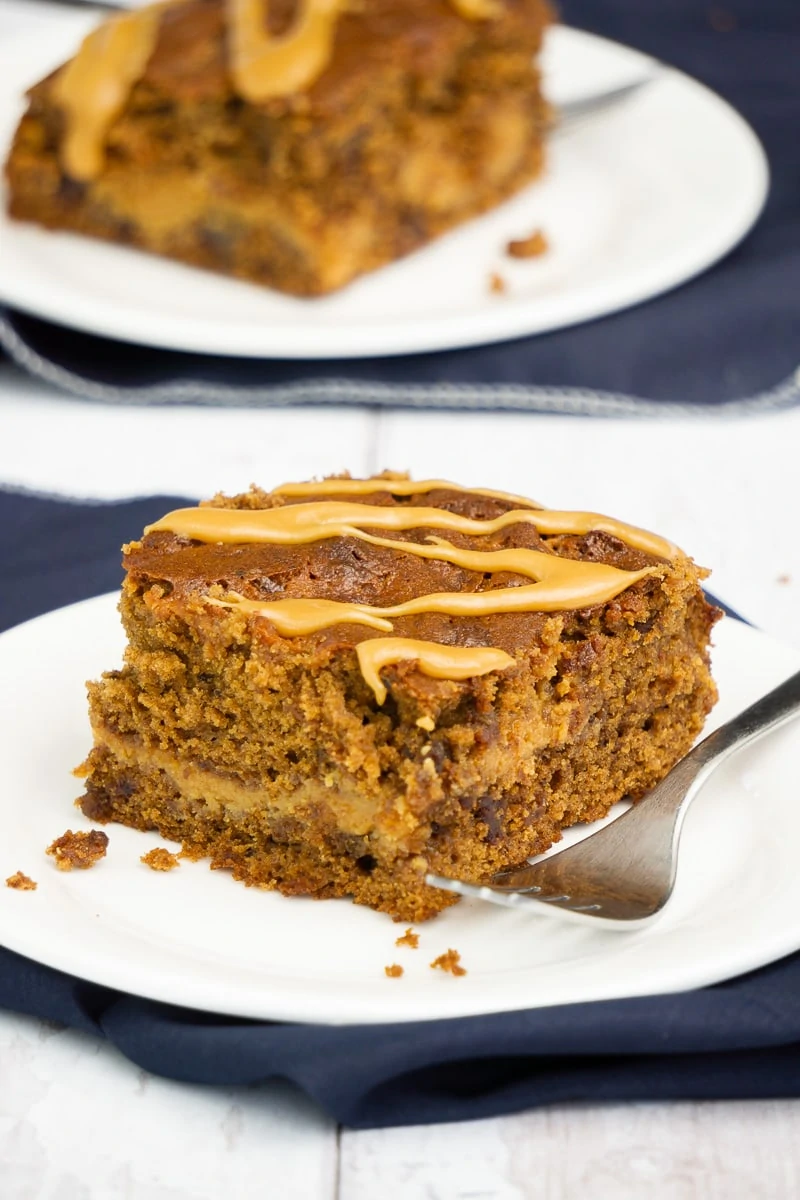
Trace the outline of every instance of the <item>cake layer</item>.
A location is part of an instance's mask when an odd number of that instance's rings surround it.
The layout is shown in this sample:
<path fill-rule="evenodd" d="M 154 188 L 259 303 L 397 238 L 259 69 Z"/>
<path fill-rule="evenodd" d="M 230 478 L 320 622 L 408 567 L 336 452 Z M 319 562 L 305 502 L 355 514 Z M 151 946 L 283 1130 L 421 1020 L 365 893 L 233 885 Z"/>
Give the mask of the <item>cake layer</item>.
<path fill-rule="evenodd" d="M 360 840 L 333 830 L 326 836 L 316 821 L 310 837 L 302 826 L 286 818 L 282 822 L 257 810 L 229 812 L 222 807 L 187 798 L 166 773 L 156 768 L 144 770 L 121 762 L 96 747 L 85 764 L 90 779 L 80 807 L 94 822 L 116 821 L 140 830 L 157 830 L 161 836 L 182 843 L 182 853 L 190 859 L 208 859 L 211 869 L 230 871 L 234 879 L 249 886 L 279 891 L 288 896 L 303 896 L 321 900 L 345 897 L 408 922 L 424 921 L 458 901 L 456 896 L 424 886 L 419 863 L 414 857 L 378 862 Z"/>
<path fill-rule="evenodd" d="M 133 717 L 140 733 L 123 735 L 99 724 L 98 712 L 126 724 L 131 709 L 121 707 L 119 686 L 94 694 L 96 748 L 91 752 L 83 810 L 92 820 L 118 820 L 183 842 L 190 855 L 211 857 L 212 865 L 231 867 L 237 879 L 294 894 L 352 897 L 406 921 L 422 920 L 453 900 L 449 895 L 424 887 L 426 870 L 480 883 L 496 870 L 546 850 L 572 823 L 602 818 L 618 800 L 643 796 L 690 747 L 700 730 L 712 698 L 703 661 L 690 637 L 660 640 L 624 661 L 614 647 L 596 664 L 594 684 L 605 693 L 592 704 L 556 703 L 552 721 L 542 722 L 543 699 L 522 680 L 503 700 L 514 714 L 495 721 L 467 719 L 431 732 L 407 721 L 379 747 L 372 738 L 352 739 L 319 709 L 304 705 L 295 739 L 268 741 L 276 726 L 268 713 L 261 718 L 263 732 L 231 723 L 232 738 L 207 738 L 202 759 L 195 745 L 203 739 L 176 731 L 170 751 L 158 708 Z M 580 692 L 587 684 L 584 671 L 563 669 L 555 686 Z M 127 689 L 126 704 L 133 704 L 140 678 Z M 381 762 L 385 768 L 377 775 L 369 769 Z"/>

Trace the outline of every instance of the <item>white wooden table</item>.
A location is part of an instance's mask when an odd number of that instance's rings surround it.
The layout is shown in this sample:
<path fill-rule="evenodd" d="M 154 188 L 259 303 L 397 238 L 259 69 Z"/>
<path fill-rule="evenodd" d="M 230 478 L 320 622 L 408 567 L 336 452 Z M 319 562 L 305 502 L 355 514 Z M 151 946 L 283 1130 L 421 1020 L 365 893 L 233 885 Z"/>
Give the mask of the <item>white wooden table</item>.
<path fill-rule="evenodd" d="M 511 1117 L 464 1124 L 365 1132 L 342 1131 L 288 1084 L 229 1089 L 182 1085 L 148 1075 L 96 1039 L 29 1018 L 0 1012 L 0 1200 L 462 1200 L 779 1200 L 800 1196 L 800 1101 L 557 1106 Z M 101 501 L 158 492 L 196 496 L 350 468 L 354 475 L 388 467 L 532 494 L 553 506 L 604 510 L 664 533 L 714 569 L 712 588 L 762 629 L 800 647 L 800 553 L 797 448 L 800 444 L 800 409 L 763 417 L 609 421 L 502 414 L 452 414 L 334 410 L 253 411 L 102 408 L 57 396 L 7 367 L 0 367 L 0 484 Z M 49 17 L 46 7 L 0 0 L 0 38 Z"/>

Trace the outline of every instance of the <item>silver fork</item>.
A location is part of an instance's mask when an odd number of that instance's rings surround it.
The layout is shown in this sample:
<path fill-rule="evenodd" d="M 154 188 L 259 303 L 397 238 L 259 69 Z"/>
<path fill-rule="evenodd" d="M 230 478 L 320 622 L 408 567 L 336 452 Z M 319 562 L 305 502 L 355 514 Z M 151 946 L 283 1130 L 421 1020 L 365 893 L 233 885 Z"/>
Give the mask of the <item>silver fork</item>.
<path fill-rule="evenodd" d="M 659 65 L 654 61 L 650 71 L 645 75 L 628 83 L 573 101 L 567 101 L 555 107 L 556 117 L 551 133 L 556 135 L 567 133 L 611 109 L 630 99 L 661 77 Z"/>
<path fill-rule="evenodd" d="M 537 911 L 554 909 L 591 918 L 627 929 L 647 922 L 662 910 L 673 890 L 682 822 L 688 807 L 716 766 L 736 751 L 793 718 L 800 712 L 800 671 L 705 738 L 679 762 L 647 796 L 611 824 L 569 848 L 537 862 L 497 873 L 483 887 L 429 873 L 425 879 L 429 885 L 503 905 L 535 905 Z"/>

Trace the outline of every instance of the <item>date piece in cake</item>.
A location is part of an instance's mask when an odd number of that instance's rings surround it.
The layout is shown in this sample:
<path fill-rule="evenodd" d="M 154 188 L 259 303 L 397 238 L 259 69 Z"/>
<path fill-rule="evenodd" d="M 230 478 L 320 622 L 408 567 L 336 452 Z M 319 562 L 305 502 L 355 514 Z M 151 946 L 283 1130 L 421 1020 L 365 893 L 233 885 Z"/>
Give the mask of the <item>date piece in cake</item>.
<path fill-rule="evenodd" d="M 421 246 L 445 231 L 501 202 L 542 170 L 544 134 L 549 120 L 534 63 L 551 13 L 544 0 L 277 0 L 179 0 L 108 18 L 86 41 L 73 59 L 32 88 L 8 158 L 9 212 L 15 218 L 115 241 L 303 296 L 326 293 Z"/>
<path fill-rule="evenodd" d="M 603 817 L 622 797 L 640 798 L 688 751 L 716 697 L 708 665 L 709 632 L 718 612 L 703 598 L 700 569 L 665 539 L 599 514 L 548 510 L 518 496 L 386 474 L 365 481 L 345 478 L 259 490 L 168 514 L 125 548 L 121 613 L 128 639 L 123 667 L 89 686 L 94 745 L 85 766 L 84 813 L 91 819 L 153 829 L 248 884 L 322 898 L 347 896 L 408 923 L 425 919 L 457 899 L 424 883 L 427 870 L 476 882 L 548 848 L 566 826 Z"/>

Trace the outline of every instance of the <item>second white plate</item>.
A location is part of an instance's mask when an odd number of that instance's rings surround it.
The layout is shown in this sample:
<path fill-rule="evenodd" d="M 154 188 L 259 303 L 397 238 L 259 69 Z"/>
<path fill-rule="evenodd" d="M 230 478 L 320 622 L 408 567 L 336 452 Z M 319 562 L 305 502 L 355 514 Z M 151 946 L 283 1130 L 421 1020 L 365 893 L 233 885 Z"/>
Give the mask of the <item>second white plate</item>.
<path fill-rule="evenodd" d="M 723 100 L 685 75 L 665 67 L 658 80 L 626 103 L 570 133 L 553 139 L 547 175 L 503 206 L 394 265 L 370 275 L 332 297 L 302 301 L 140 253 L 67 234 L 54 234 L 0 217 L 0 301 L 72 327 L 141 344 L 227 355 L 286 358 L 341 358 L 414 353 L 492 342 L 550 330 L 606 314 L 655 296 L 709 267 L 743 237 L 762 208 L 769 180 L 765 156 L 751 129 Z M 549 33 L 544 63 L 548 97 L 558 104 L 628 82 L 650 72 L 652 61 L 622 45 L 559 26 Z M 71 54 L 87 25 L 87 18 L 72 13 L 55 19 L 51 31 L 9 38 L 0 49 L 0 160 L 21 114 L 23 90 Z M 543 229 L 551 248 L 540 258 L 518 262 L 503 255 L 508 240 Z M 499 272 L 508 286 L 504 295 L 489 292 L 490 273 Z"/>
<path fill-rule="evenodd" d="M 641 931 L 611 931 L 560 919 L 554 914 L 508 910 L 467 900 L 420 927 L 419 950 L 394 946 L 401 929 L 384 916 L 343 901 L 318 902 L 245 888 L 203 863 L 184 863 L 171 874 L 156 875 L 139 862 L 141 854 L 164 840 L 109 824 L 109 857 L 89 872 L 60 873 L 45 855 L 45 847 L 68 827 L 87 829 L 91 825 L 71 804 L 81 787 L 69 772 L 85 756 L 90 740 L 83 681 L 120 662 L 123 640 L 112 595 L 43 616 L 0 636 L 0 944 L 51 966 L 118 989 L 179 1005 L 245 1017 L 339 1024 L 422 1020 L 675 991 L 710 984 L 757 967 L 800 947 L 800 876 L 796 864 L 800 825 L 795 782 L 800 762 L 800 725 L 788 726 L 734 757 L 715 773 L 687 814 L 675 893 L 661 919 Z M 722 697 L 709 728 L 732 715 L 800 667 L 800 654 L 737 622 L 725 619 L 717 630 L 714 666 Z M 429 969 L 432 959 L 451 947 L 459 951 L 469 974 L 457 979 Z M 19 869 L 39 881 L 35 893 L 4 888 L 1 881 Z M 383 967 L 394 962 L 405 967 L 402 979 L 386 978 Z M 564 841 L 587 835 L 586 826 Z"/>

